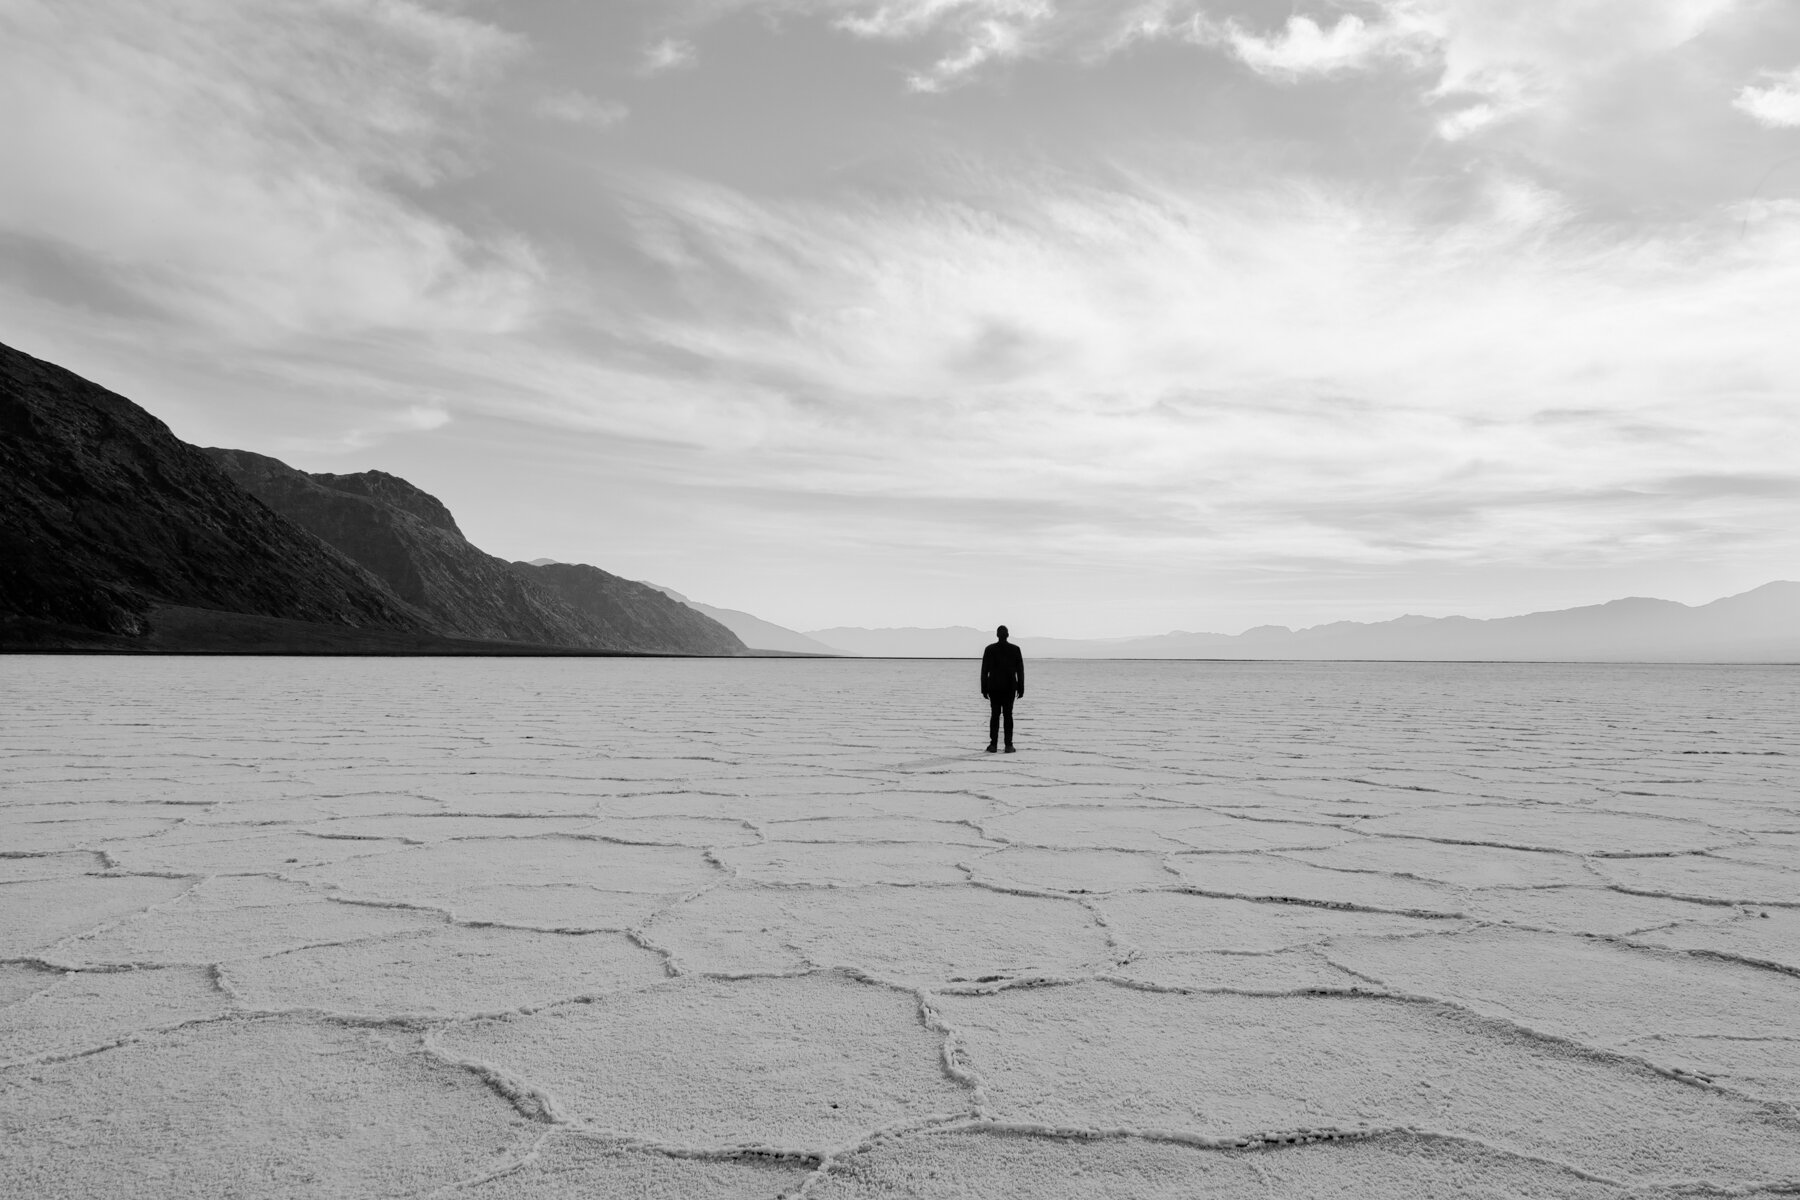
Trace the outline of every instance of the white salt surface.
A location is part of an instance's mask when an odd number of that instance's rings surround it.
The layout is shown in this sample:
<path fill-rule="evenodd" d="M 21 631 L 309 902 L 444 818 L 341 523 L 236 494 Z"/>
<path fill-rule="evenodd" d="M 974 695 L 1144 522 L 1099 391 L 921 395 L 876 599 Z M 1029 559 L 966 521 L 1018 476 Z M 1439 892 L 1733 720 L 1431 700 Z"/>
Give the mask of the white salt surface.
<path fill-rule="evenodd" d="M 0 1196 L 261 1196 L 999 1198 L 1759 1196 L 1800 1190 L 1800 675 L 1792 668 L 1380 664 L 1036 663 L 1014 756 L 988 756 L 973 663 L 623 660 L 269 660 L 5 658 L 0 677 Z"/>

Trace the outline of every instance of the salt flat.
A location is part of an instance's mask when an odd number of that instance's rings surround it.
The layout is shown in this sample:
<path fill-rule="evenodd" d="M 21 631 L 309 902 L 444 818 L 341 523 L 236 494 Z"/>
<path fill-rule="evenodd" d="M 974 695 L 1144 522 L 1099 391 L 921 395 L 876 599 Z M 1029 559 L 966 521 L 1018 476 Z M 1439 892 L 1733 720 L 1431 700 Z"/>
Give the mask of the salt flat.
<path fill-rule="evenodd" d="M 972 661 L 0 659 L 0 1193 L 8 1196 L 913 1197 L 1775 1196 L 1800 1188 L 1800 673 L 1780 667 L 1035 662 L 1015 754 L 989 757 Z"/>

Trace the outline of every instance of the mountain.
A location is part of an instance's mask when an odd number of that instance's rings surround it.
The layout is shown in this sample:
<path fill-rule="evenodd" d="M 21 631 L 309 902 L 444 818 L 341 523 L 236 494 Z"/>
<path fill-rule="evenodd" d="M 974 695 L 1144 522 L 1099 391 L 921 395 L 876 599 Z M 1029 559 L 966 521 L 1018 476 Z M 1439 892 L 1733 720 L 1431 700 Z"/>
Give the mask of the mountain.
<path fill-rule="evenodd" d="M 1694 607 L 1659 599 L 1628 598 L 1597 605 L 1485 620 L 1457 616 L 1438 618 L 1410 615 L 1375 624 L 1343 621 L 1297 630 L 1264 625 L 1237 635 L 1179 632 L 1147 637 L 1088 640 L 1023 637 L 1016 639 L 1027 656 L 1042 658 L 1190 658 L 1211 659 L 1579 661 L 1800 661 L 1800 583 L 1774 582 L 1745 593 Z M 852 653 L 869 656 L 977 658 L 992 635 L 965 627 L 926 629 L 839 628 L 812 631 L 810 636 Z"/>
<path fill-rule="evenodd" d="M 469 543 L 443 503 L 405 480 L 376 470 L 352 474 L 307 473 L 273 458 L 243 450 L 209 448 L 204 451 L 222 471 L 272 509 L 322 540 L 384 582 L 395 595 L 428 617 L 435 631 L 450 637 L 578 648 L 660 653 L 729 655 L 743 652 L 744 644 L 725 627 L 648 587 L 586 565 L 513 563 L 485 553 Z"/>
<path fill-rule="evenodd" d="M 760 650 L 799 654 L 838 655 L 842 652 L 805 635 L 741 611 L 721 608 L 693 601 L 673 589 L 655 584 L 645 584 L 726 626 L 749 647 Z M 552 560 L 533 560 L 547 562 Z"/>
<path fill-rule="evenodd" d="M 227 611 L 345 629 L 430 634 L 429 619 L 394 596 L 379 580 L 247 495 L 208 459 L 131 401 L 50 363 L 0 344 L 0 646 L 67 644 L 92 634 L 136 639 L 151 631 L 153 612 L 165 606 Z"/>
<path fill-rule="evenodd" d="M 560 595 L 591 629 L 597 630 L 603 639 L 618 642 L 628 641 L 644 649 L 692 654 L 729 655 L 746 653 L 748 647 L 735 633 L 715 619 L 671 599 L 649 585 L 619 577 L 589 565 L 556 563 L 540 566 L 518 563 L 515 568 L 535 574 L 536 578 Z"/>
<path fill-rule="evenodd" d="M 1696 606 L 1650 598 L 1627 598 L 1596 605 L 1484 620 L 1456 616 L 1437 618 L 1410 615 L 1379 623 L 1338 622 L 1297 630 L 1265 625 L 1236 636 L 1178 633 L 1102 645 L 1071 645 L 1064 656 L 1525 661 L 1800 661 L 1800 583 L 1774 582 L 1745 593 Z"/>
<path fill-rule="evenodd" d="M 442 502 L 403 479 L 381 472 L 309 475 L 261 454 L 192 448 L 133 402 L 52 364 L 0 345 L 0 649 L 138 650 L 219 653 L 493 654 L 600 653 L 740 654 L 746 648 L 726 627 L 644 585 L 583 565 L 506 563 L 471 546 Z"/>

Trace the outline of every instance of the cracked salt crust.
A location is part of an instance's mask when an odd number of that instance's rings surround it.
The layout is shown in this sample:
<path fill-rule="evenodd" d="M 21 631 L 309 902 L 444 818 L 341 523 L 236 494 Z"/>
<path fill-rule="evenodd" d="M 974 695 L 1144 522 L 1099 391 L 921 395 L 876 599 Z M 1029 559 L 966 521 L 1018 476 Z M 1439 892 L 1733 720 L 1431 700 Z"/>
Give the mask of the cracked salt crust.
<path fill-rule="evenodd" d="M 494 1098 L 477 1077 L 378 1031 L 294 1020 L 224 1020 L 149 1034 L 107 1051 L 66 1061 L 11 1069 L 6 1103 L 0 1103 L 0 1191 L 51 1200 L 144 1195 L 296 1197 L 410 1194 L 491 1170 L 525 1151 L 536 1132 L 532 1124 Z"/>
<path fill-rule="evenodd" d="M 701 850 L 687 847 L 628 845 L 570 836 L 559 820 L 538 835 L 522 834 L 516 823 L 495 837 L 451 840 L 414 847 L 374 859 L 357 859 L 294 872 L 295 877 L 327 887 L 343 895 L 431 904 L 484 885 L 536 886 L 557 885 L 590 887 L 606 891 L 664 893 L 700 887 L 717 879 L 717 869 L 708 865 Z"/>
<path fill-rule="evenodd" d="M 1755 669 L 1355 664 L 1042 664 L 1013 757 L 979 754 L 985 709 L 944 703 L 968 691 L 967 663 L 84 659 L 0 659 L 9 747 L 0 748 L 0 1194 L 341 1196 L 962 1197 L 1770 1196 L 1800 1188 L 1800 770 L 1789 671 Z"/>
<path fill-rule="evenodd" d="M 342 817 L 306 826 L 305 832 L 319 837 L 337 839 L 389 839 L 416 844 L 469 839 L 519 837 L 533 837 L 556 833 L 574 834 L 592 824 L 590 817 L 552 814 L 495 816 L 483 815 L 444 814 L 440 815 L 388 815 L 369 817 Z"/>
<path fill-rule="evenodd" d="M 126 817 L 84 819 L 56 819 L 9 823 L 0 828 L 4 850 L 11 854 L 41 854 L 92 847 L 105 840 L 145 837 L 177 828 L 178 818 L 159 819 Z"/>
<path fill-rule="evenodd" d="M 829 852 L 821 852 L 816 845 L 790 843 L 726 848 L 717 852 L 718 861 L 738 879 L 775 886 L 813 885 L 828 886 L 954 884 L 966 882 L 967 876 L 960 864 L 978 854 L 980 850 L 962 845 L 938 843 L 878 843 L 848 842 L 833 846 Z"/>
<path fill-rule="evenodd" d="M 887 816 L 883 817 L 821 817 L 769 822 L 762 827 L 769 841 L 815 844 L 864 843 L 908 844 L 913 843 L 960 845 L 983 849 L 999 849 L 999 844 L 984 837 L 974 825 L 962 822 Z"/>
<path fill-rule="evenodd" d="M 1323 850 L 1295 849 L 1284 852 L 1284 857 L 1342 871 L 1362 871 L 1449 884 L 1464 888 L 1526 888 L 1599 883 L 1595 875 L 1579 857 L 1557 852 L 1515 850 L 1486 845 L 1468 846 L 1393 837 L 1360 837 Z"/>
<path fill-rule="evenodd" d="M 575 1133 L 559 1133 L 547 1139 L 529 1161 L 513 1171 L 458 1189 L 450 1194 L 470 1200 L 588 1200 L 598 1197 L 630 1197 L 645 1200 L 742 1200 L 795 1194 L 815 1171 L 815 1161 L 807 1158 L 775 1158 L 763 1156 L 702 1156 L 664 1153 L 619 1141 Z"/>
<path fill-rule="evenodd" d="M 1162 891 L 1108 896 L 1096 902 L 1118 939 L 1152 953 L 1209 951 L 1267 952 L 1318 943 L 1339 936 L 1376 933 L 1402 936 L 1435 932 L 1459 926 L 1454 920 L 1348 909 Z"/>
<path fill-rule="evenodd" d="M 229 963 L 221 967 L 221 983 L 246 1007 L 271 1010 L 298 1008 L 368 1018 L 397 1014 L 442 1017 L 502 1012 L 653 983 L 668 978 L 662 957 L 615 933 L 561 935 L 524 930 L 446 925 L 426 931 L 335 945 L 311 947 Z"/>
<path fill-rule="evenodd" d="M 1071 1139 L 998 1129 L 924 1133 L 887 1139 L 835 1166 L 809 1194 L 814 1200 L 867 1200 L 903 1196 L 956 1195 L 982 1200 L 1018 1197 L 1080 1195 L 1086 1200 L 1228 1200 L 1261 1194 L 1301 1200 L 1348 1200 L 1387 1195 L 1419 1200 L 1465 1200 L 1469 1197 L 1529 1196 L 1543 1200 L 1609 1200 L 1625 1192 L 1567 1169 L 1473 1143 L 1400 1133 L 1378 1138 L 1305 1144 L 1276 1153 L 1260 1151 L 1201 1154 L 1184 1145 L 1125 1135 Z"/>
<path fill-rule="evenodd" d="M 1633 1055 L 1655 1065 L 1670 1065 L 1715 1079 L 1741 1071 L 1745 1040 L 1800 1042 L 1800 1010 L 1793 981 L 1777 973 L 1675 953 L 1656 954 L 1592 938 L 1568 938 L 1545 933 L 1488 928 L 1424 939 L 1342 939 L 1319 951 L 1325 959 L 1394 992 L 1436 998 L 1557 1037 Z M 1681 1062 L 1665 1061 L 1657 1046 L 1666 1040 L 1682 1044 Z M 1621 995 L 1641 998 L 1634 1004 L 1620 1004 Z"/>
<path fill-rule="evenodd" d="M 1291 994 L 1320 991 L 1380 991 L 1378 987 L 1306 949 L 1254 953 L 1206 952 L 1138 955 L 1117 968 L 1106 977 L 1152 988 L 1179 990 L 1234 992 L 1249 994 Z"/>
<path fill-rule="evenodd" d="M 1311 903 L 1327 907 L 1345 907 L 1419 915 L 1455 917 L 1466 907 L 1457 890 L 1445 886 L 1378 873 L 1322 868 L 1272 855 L 1173 855 L 1167 860 L 1185 883 L 1207 894 Z"/>
<path fill-rule="evenodd" d="M 115 868 L 129 872 L 186 875 L 279 873 L 291 867 L 312 866 L 400 849 L 404 843 L 396 840 L 337 840 L 311 836 L 308 831 L 266 830 L 256 827 L 228 827 L 210 826 L 170 831 L 152 838 L 101 841 L 96 847 Z"/>
<path fill-rule="evenodd" d="M 100 855 L 92 851 L 76 851 L 63 853 L 50 853 L 25 857 L 0 857 L 0 883 L 55 879 L 92 873 L 103 869 L 104 864 Z"/>
<path fill-rule="evenodd" d="M 992 1117 L 1059 1127 L 1097 1126 L 1190 1131 L 1221 1138 L 1271 1130 L 1400 1126 L 1444 1132 L 1615 1179 L 1650 1185 L 1690 1178 L 1785 1178 L 1792 1171 L 1800 1121 L 1790 1112 L 1711 1092 L 1587 1049 L 1545 1041 L 1506 1023 L 1482 1021 L 1432 1004 L 1376 997 L 1170 994 L 1089 983 L 936 1000 L 946 1022 L 958 1031 L 969 1067 L 985 1084 Z"/>
<path fill-rule="evenodd" d="M 1800 910 L 1750 906 L 1725 910 L 1728 915 L 1722 919 L 1701 924 L 1676 925 L 1635 934 L 1630 940 L 1648 945 L 1680 949 L 1706 957 L 1742 961 L 1754 965 L 1773 968 L 1800 978 Z"/>
<path fill-rule="evenodd" d="M 204 964 L 431 927 L 442 921 L 430 914 L 338 903 L 301 885 L 257 876 L 219 876 L 197 881 L 165 881 L 181 890 L 166 903 L 131 914 L 127 918 L 60 941 L 44 951 L 45 957 L 63 966 L 155 964 L 159 965 Z"/>
<path fill-rule="evenodd" d="M 584 835 L 628 844 L 689 846 L 701 848 L 756 844 L 763 839 L 758 827 L 746 821 L 704 817 L 645 815 L 629 817 L 603 817 L 581 827 Z"/>
<path fill-rule="evenodd" d="M 5 917 L 0 920 L 0 956 L 17 957 L 29 955 L 52 945 L 61 939 L 148 911 L 151 906 L 177 898 L 192 888 L 193 880 L 150 877 L 106 877 L 86 876 L 69 879 L 28 880 L 5 885 L 0 897 Z"/>
<path fill-rule="evenodd" d="M 1109 850 L 1055 850 L 1026 847 L 1010 847 L 1002 851 L 973 858 L 968 867 L 972 879 L 995 886 L 1079 893 L 1100 893 L 1167 886 L 1179 882 L 1179 876 L 1158 853 Z"/>
<path fill-rule="evenodd" d="M 119 1044 L 137 1033 L 217 1018 L 231 1010 L 231 1003 L 204 968 L 174 968 L 113 972 L 41 972 L 31 995 L 0 1009 L 0 1063 L 21 1062 L 60 1055 L 71 1055 Z"/>
<path fill-rule="evenodd" d="M 746 1145 L 772 1150 L 835 1146 L 868 1129 L 962 1114 L 968 1110 L 967 1095 L 939 1069 L 939 1039 L 919 1020 L 917 1000 L 906 991 L 873 986 L 831 972 L 792 978 L 676 981 L 657 989 L 624 992 L 517 1017 L 453 1025 L 437 1039 L 444 1053 L 459 1060 L 490 1064 L 512 1076 L 530 1079 L 550 1095 L 562 1117 L 582 1125 L 659 1144 L 720 1148 Z M 656 1102 L 644 1103 L 645 1089 L 654 1089 Z"/>
<path fill-rule="evenodd" d="M 1615 891 L 1591 884 L 1583 887 L 1503 888 L 1483 889 L 1470 897 L 1466 911 L 1470 917 L 1483 922 L 1595 936 L 1621 936 L 1683 923 L 1711 923 L 1728 920 L 1732 910 L 1704 904 Z"/>
<path fill-rule="evenodd" d="M 1695 821 L 1545 805 L 1507 806 L 1464 804 L 1372 819 L 1358 830 L 1364 833 L 1411 836 L 1464 844 L 1483 842 L 1519 849 L 1558 850 L 1587 855 L 1661 854 L 1685 852 L 1730 844 L 1736 837 Z"/>
<path fill-rule="evenodd" d="M 1596 866 L 1603 876 L 1617 887 L 1641 894 L 1724 903 L 1758 903 L 1800 906 L 1800 861 L 1785 869 L 1715 857 L 1695 856 L 1604 862 Z"/>

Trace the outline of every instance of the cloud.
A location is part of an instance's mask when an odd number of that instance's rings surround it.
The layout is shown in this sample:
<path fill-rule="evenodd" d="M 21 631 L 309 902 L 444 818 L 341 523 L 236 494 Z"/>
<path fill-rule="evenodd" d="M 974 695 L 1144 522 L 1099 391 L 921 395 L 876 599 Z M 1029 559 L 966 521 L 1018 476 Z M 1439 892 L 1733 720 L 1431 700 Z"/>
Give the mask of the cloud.
<path fill-rule="evenodd" d="M 657 74 L 692 66 L 696 61 L 696 50 L 692 43 L 677 38 L 665 38 L 651 44 L 644 50 L 641 61 L 641 71 L 646 74 Z"/>
<path fill-rule="evenodd" d="M 602 129 L 612 128 L 624 122 L 629 116 L 629 108 L 621 102 L 601 100 L 572 88 L 540 95 L 533 109 L 536 115 L 548 120 L 584 125 Z"/>
<path fill-rule="evenodd" d="M 1488 112 L 1484 124 L 1559 102 L 1627 62 L 1668 53 L 1691 41 L 1738 6 L 1738 0 L 1383 0 L 1389 11 L 1434 21 L 1440 33 L 1441 76 L 1431 94 L 1442 97 L 1478 99 Z M 1469 133 L 1468 122 L 1452 122 L 1446 131 L 1453 136 Z"/>
<path fill-rule="evenodd" d="M 1733 106 L 1760 124 L 1772 128 L 1787 128 L 1800 127 L 1800 67 L 1785 73 L 1767 73 L 1762 83 L 1743 86 L 1734 100 Z"/>
<path fill-rule="evenodd" d="M 1020 552 L 1112 558 L 1201 554 L 1220 564 L 1307 558 L 1369 565 L 1413 560 L 1492 561 L 1555 551 L 1614 562 L 1668 542 L 1658 523 L 1700 501 L 1658 494 L 1651 483 L 1669 477 L 1788 471 L 1784 455 L 1800 427 L 1784 397 L 1800 387 L 1800 361 L 1782 322 L 1800 278 L 1800 214 L 1776 210 L 1744 232 L 1731 220 L 1632 233 L 1576 222 L 1558 196 L 1524 180 L 1493 176 L 1478 207 L 1458 222 L 1359 191 L 1295 185 L 1221 192 L 1198 180 L 1143 177 L 1107 188 L 1064 177 L 970 181 L 970 197 L 764 201 L 723 187 L 670 178 L 644 185 L 635 202 L 637 248 L 681 304 L 648 308 L 622 292 L 587 318 L 629 347 L 601 366 L 546 358 L 488 368 L 528 392 L 539 419 L 727 453 L 707 466 L 716 484 L 814 497 L 818 507 L 878 496 L 915 537 L 904 504 L 1026 504 L 1043 513 Z M 1719 527 L 1771 520 L 1753 496 L 1715 497 Z M 1546 511 L 1535 498 L 1579 493 L 1644 498 Z M 1338 507 L 1391 513 L 1380 530 L 1327 519 Z"/>
<path fill-rule="evenodd" d="M 947 34 L 954 47 L 925 70 L 909 75 L 909 85 L 916 91 L 936 93 L 965 79 L 987 63 L 1017 58 L 1028 53 L 1032 32 L 1054 23 L 1057 8 L 1046 0 L 886 0 L 876 4 L 854 5 L 835 19 L 836 26 L 860 37 L 897 40 Z"/>
<path fill-rule="evenodd" d="M 1165 32 L 1204 44 L 1221 46 L 1259 73 L 1289 80 L 1370 69 L 1392 62 L 1411 68 L 1430 67 L 1437 78 L 1424 94 L 1430 101 L 1460 105 L 1436 122 L 1445 140 L 1461 140 L 1515 116 L 1559 105 L 1625 63 L 1670 52 L 1694 39 L 1737 7 L 1737 0 L 1362 0 L 1365 15 L 1344 12 L 1331 26 L 1305 15 L 1291 15 L 1281 29 L 1258 35 L 1235 21 L 1220 23 L 1201 14 Z"/>
<path fill-rule="evenodd" d="M 871 0 L 864 2 L 854 1 L 834 6 L 843 11 L 834 22 L 840 27 L 861 36 L 884 38 L 918 37 L 946 27 L 974 29 L 993 23 L 1005 23 L 1015 27 L 1048 22 L 1057 16 L 1057 6 L 1048 0 Z"/>
<path fill-rule="evenodd" d="M 940 91 L 969 75 L 988 62 L 1016 58 L 1021 54 L 1023 43 L 1022 32 L 1018 26 L 1002 21 L 991 20 L 982 22 L 970 32 L 961 48 L 937 61 L 927 71 L 909 76 L 909 84 L 914 90 L 926 92 Z"/>
<path fill-rule="evenodd" d="M 1308 16 L 1292 15 L 1279 33 L 1261 37 L 1232 22 L 1198 39 L 1222 41 L 1244 63 L 1262 74 L 1293 78 L 1367 68 L 1387 58 L 1416 62 L 1426 56 L 1442 36 L 1441 24 L 1406 6 L 1395 5 L 1380 21 L 1368 22 L 1354 14 L 1344 14 L 1328 29 Z M 1203 23 L 1196 30 L 1208 29 Z"/>
<path fill-rule="evenodd" d="M 1438 120 L 1435 127 L 1440 137 L 1449 142 L 1459 141 L 1503 119 L 1507 114 L 1502 108 L 1488 102 L 1477 102 L 1467 107 L 1454 111 Z"/>
<path fill-rule="evenodd" d="M 1288 82 L 1395 66 L 1420 74 L 1421 99 L 1450 110 L 1438 120 L 1440 134 L 1457 141 L 1526 112 L 1554 110 L 1623 64 L 1675 51 L 1743 7 L 1743 0 L 1318 0 L 1269 27 L 1221 12 L 1223 0 L 899 0 L 690 0 L 688 22 L 697 24 L 745 9 L 816 16 L 855 36 L 947 46 L 908 80 L 915 90 L 933 92 L 966 82 L 994 64 L 1013 60 L 1063 58 L 1092 62 L 1149 40 L 1183 42 L 1225 52 L 1264 76 Z M 1769 100 L 1749 103 L 1782 104 L 1772 91 Z"/>
<path fill-rule="evenodd" d="M 287 454 L 299 453 L 332 455 L 368 449 L 407 434 L 431 432 L 447 426 L 453 420 L 450 412 L 439 402 L 425 402 L 373 413 L 364 413 L 353 425 L 334 435 L 325 437 L 279 437 L 276 448 Z"/>
<path fill-rule="evenodd" d="M 539 271 L 529 247 L 513 236 L 469 232 L 425 209 L 418 198 L 467 168 L 474 145 L 466 132 L 473 106 L 522 48 L 512 35 L 420 0 L 176 0 L 149 6 L 126 0 L 11 0 L 0 40 L 0 155 L 8 164 L 8 185 L 0 191 L 0 231 L 74 255 L 172 317 L 245 338 L 377 328 L 494 329 L 514 326 L 529 313 Z"/>

